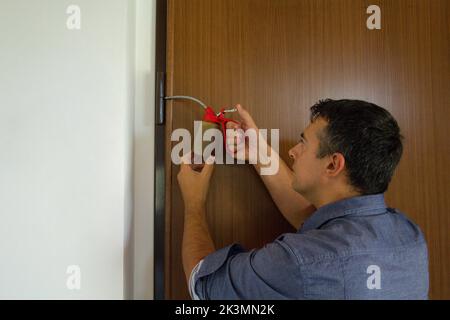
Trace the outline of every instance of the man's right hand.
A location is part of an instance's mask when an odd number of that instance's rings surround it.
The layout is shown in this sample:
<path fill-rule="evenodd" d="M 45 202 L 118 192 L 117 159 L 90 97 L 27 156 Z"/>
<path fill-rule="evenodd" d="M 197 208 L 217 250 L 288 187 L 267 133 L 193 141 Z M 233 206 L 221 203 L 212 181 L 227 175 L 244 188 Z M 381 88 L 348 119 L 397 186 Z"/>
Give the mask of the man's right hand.
<path fill-rule="evenodd" d="M 235 105 L 240 118 L 240 124 L 233 122 L 227 122 L 227 129 L 244 130 L 242 131 L 235 131 L 234 134 L 227 134 L 227 139 L 226 141 L 228 149 L 232 152 L 232 156 L 237 159 L 248 161 L 249 159 L 249 155 L 253 152 L 253 154 L 257 155 L 257 150 L 253 150 L 253 148 L 257 148 L 257 145 L 253 146 L 249 141 L 248 137 L 244 137 L 242 133 L 248 130 L 254 130 L 257 138 L 257 140 L 259 139 L 259 131 L 257 126 L 255 122 L 248 111 L 243 107 L 239 104 Z M 243 152 L 238 152 L 245 148 L 245 150 L 243 153 L 244 158 L 238 156 Z M 261 144 L 263 141 L 256 141 Z"/>

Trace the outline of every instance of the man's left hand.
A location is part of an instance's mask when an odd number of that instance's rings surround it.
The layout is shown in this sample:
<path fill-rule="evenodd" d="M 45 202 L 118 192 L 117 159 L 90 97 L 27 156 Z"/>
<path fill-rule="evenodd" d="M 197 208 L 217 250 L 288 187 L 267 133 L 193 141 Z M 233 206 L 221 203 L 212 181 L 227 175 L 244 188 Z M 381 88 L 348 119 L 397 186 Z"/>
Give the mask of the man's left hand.
<path fill-rule="evenodd" d="M 204 165 L 200 166 L 201 170 L 200 172 L 196 171 L 190 163 L 191 152 L 183 157 L 181 166 L 177 178 L 182 194 L 185 206 L 185 210 L 201 210 L 205 205 L 211 177 L 214 169 L 214 157 L 209 158 Z M 197 169 L 199 168 L 197 164 Z"/>

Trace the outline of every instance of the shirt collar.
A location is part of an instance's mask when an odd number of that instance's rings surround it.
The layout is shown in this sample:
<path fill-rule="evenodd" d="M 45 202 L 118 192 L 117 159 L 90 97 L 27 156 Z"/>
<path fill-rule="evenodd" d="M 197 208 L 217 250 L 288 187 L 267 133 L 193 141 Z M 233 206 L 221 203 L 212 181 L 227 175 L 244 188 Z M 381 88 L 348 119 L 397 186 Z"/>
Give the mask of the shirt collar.
<path fill-rule="evenodd" d="M 351 214 L 364 215 L 370 215 L 380 213 L 386 211 L 386 205 L 384 199 L 384 194 L 380 194 L 368 195 L 349 198 L 328 204 L 319 208 L 312 216 L 307 219 L 299 231 L 304 232 L 318 228 L 326 222 L 333 219 Z"/>

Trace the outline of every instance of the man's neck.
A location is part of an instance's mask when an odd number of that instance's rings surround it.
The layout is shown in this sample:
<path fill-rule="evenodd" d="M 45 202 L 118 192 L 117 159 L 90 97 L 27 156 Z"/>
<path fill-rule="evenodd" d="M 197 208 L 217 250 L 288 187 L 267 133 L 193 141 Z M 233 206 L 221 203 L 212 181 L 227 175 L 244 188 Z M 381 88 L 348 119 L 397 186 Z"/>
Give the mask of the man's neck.
<path fill-rule="evenodd" d="M 317 209 L 328 204 L 336 202 L 342 200 L 359 196 L 361 196 L 361 193 L 354 191 L 336 191 L 332 192 L 322 192 L 313 203 L 313 204 Z"/>

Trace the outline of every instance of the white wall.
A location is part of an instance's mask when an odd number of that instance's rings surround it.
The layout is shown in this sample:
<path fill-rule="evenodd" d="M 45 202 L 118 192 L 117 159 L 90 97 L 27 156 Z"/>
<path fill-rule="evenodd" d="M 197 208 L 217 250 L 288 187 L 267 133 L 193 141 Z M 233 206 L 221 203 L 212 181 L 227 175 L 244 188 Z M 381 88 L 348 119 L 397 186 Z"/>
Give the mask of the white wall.
<path fill-rule="evenodd" d="M 153 258 L 154 194 L 154 131 L 155 121 L 154 117 L 155 83 L 156 0 L 136 0 L 136 58 L 135 62 L 136 68 L 135 113 L 134 168 L 134 237 L 134 282 L 133 298 L 138 299 L 153 299 L 153 277 L 154 263 Z"/>
<path fill-rule="evenodd" d="M 152 125 L 151 111 L 145 118 L 142 109 L 152 107 L 143 93 L 142 80 L 144 72 L 150 72 L 149 66 L 142 62 L 144 58 L 135 49 L 138 34 L 141 38 L 151 37 L 151 30 L 143 31 L 135 25 L 136 9 L 146 2 L 149 9 L 152 0 L 127 0 L 0 0 L 0 285 L 0 298 L 117 299 L 133 297 L 135 275 L 148 276 L 144 280 L 151 283 L 152 266 L 149 261 L 146 271 L 139 269 L 134 275 L 134 261 L 143 251 L 148 256 L 153 248 L 152 237 L 142 238 L 152 243 L 136 246 L 140 250 L 135 253 L 133 208 L 135 199 L 134 190 L 152 185 L 152 161 L 145 164 L 139 158 L 142 153 L 145 161 L 152 160 L 153 145 L 143 145 L 150 142 L 149 129 Z M 142 213 L 152 207 L 153 189 L 145 191 L 150 198 L 142 200 L 143 191 L 138 197 L 139 221 L 148 224 L 146 231 L 152 232 L 152 211 Z M 75 4 L 81 7 L 81 30 L 69 31 L 66 26 L 68 4 Z M 81 290 L 70 290 L 66 287 L 67 275 L 66 270 L 69 265 L 78 265 L 81 269 Z M 136 119 L 138 153 L 134 156 L 133 150 L 134 120 L 135 115 Z M 151 181 L 133 183 L 133 174 L 138 178 L 143 167 L 142 177 Z M 150 52 L 148 42 L 140 48 L 146 51 L 147 59 Z M 141 292 L 148 297 L 152 294 L 147 288 Z"/>

